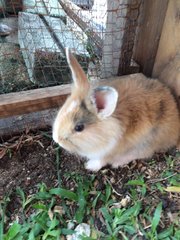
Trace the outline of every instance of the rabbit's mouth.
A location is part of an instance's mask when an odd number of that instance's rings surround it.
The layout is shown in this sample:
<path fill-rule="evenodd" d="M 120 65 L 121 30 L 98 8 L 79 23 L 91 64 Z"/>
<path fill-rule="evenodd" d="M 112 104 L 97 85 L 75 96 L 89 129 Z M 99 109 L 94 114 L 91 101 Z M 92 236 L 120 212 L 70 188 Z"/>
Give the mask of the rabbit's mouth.
<path fill-rule="evenodd" d="M 80 151 L 79 147 L 75 144 L 69 139 L 67 138 L 65 139 L 59 138 L 58 144 L 63 148 L 68 151 L 70 152 L 77 153 Z"/>

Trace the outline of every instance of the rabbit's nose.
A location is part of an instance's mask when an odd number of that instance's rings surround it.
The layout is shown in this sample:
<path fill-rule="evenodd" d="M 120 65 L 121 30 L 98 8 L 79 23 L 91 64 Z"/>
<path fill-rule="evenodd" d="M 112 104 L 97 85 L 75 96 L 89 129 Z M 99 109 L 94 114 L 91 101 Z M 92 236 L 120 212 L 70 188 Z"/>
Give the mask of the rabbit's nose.
<path fill-rule="evenodd" d="M 63 137 L 59 136 L 58 138 L 58 142 L 59 142 L 63 143 L 67 141 L 69 139 L 67 137 Z"/>
<path fill-rule="evenodd" d="M 61 142 L 65 140 L 63 138 L 59 136 L 58 139 L 59 142 Z"/>

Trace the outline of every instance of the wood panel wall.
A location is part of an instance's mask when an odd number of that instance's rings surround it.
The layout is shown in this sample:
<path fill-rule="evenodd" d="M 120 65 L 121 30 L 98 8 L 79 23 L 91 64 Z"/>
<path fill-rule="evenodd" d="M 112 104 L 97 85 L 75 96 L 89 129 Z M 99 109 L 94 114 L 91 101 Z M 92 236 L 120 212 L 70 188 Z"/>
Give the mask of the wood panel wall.
<path fill-rule="evenodd" d="M 156 56 L 158 48 L 165 17 L 166 17 L 166 14 L 169 0 L 142 0 L 141 13 L 139 20 L 139 26 L 136 33 L 136 39 L 134 47 L 133 59 L 140 65 L 140 71 L 144 73 L 147 76 L 151 76 Z M 173 1 L 175 0 L 171 0 L 169 1 Z"/>

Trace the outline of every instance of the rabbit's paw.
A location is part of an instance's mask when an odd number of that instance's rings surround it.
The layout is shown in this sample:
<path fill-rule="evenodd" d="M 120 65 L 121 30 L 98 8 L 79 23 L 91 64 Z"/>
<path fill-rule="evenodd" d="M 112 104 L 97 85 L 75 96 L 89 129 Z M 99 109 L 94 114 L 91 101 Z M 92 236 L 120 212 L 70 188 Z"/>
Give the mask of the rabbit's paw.
<path fill-rule="evenodd" d="M 86 169 L 91 171 L 96 172 L 100 170 L 103 166 L 100 160 L 92 159 L 94 160 L 88 160 L 88 161 L 85 166 Z"/>

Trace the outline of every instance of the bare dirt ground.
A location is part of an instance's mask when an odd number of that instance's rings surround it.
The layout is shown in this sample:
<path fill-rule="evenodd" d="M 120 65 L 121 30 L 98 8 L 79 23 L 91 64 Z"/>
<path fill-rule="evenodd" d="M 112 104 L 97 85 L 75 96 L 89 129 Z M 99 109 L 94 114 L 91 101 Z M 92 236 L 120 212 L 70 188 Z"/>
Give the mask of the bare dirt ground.
<path fill-rule="evenodd" d="M 10 218 L 9 221 L 13 221 L 20 205 L 19 200 L 15 193 L 16 187 L 21 187 L 26 194 L 29 195 L 36 193 L 38 184 L 43 182 L 50 188 L 56 187 L 58 183 L 58 179 L 57 175 L 59 170 L 59 172 L 62 184 L 67 189 L 73 189 L 73 180 L 66 177 L 66 173 L 77 173 L 81 175 L 91 175 L 92 173 L 85 170 L 84 165 L 84 160 L 76 156 L 70 154 L 63 150 L 61 150 L 58 169 L 56 155 L 56 147 L 50 138 L 41 133 L 34 133 L 36 134 L 30 133 L 4 140 L 0 145 L 0 200 L 2 200 L 4 196 L 11 193 L 11 200 L 8 205 L 8 209 Z M 130 180 L 136 179 L 142 174 L 147 185 L 153 183 L 161 183 L 161 186 L 165 187 L 169 184 L 168 179 L 169 177 L 162 178 L 162 173 L 167 171 L 168 166 L 172 171 L 172 175 L 175 176 L 179 173 L 180 158 L 176 150 L 173 150 L 167 154 L 156 154 L 153 159 L 145 161 L 136 161 L 131 163 L 123 168 L 113 169 L 107 167 L 95 173 L 96 183 L 96 188 L 99 192 L 104 189 L 107 182 L 111 185 L 117 198 L 128 195 L 131 187 L 125 184 Z M 144 200 L 144 205 L 149 204 L 155 205 L 157 203 L 161 200 L 163 204 L 163 209 L 165 209 L 173 215 L 173 214 L 177 215 L 180 209 L 180 198 L 178 193 L 161 192 L 156 187 L 153 191 L 149 186 L 148 192 L 149 191 L 148 197 Z M 165 226 L 170 224 L 171 219 L 165 217 L 164 222 Z M 47 134 L 51 137 L 51 132 Z M 168 163 L 165 159 L 169 158 Z"/>

